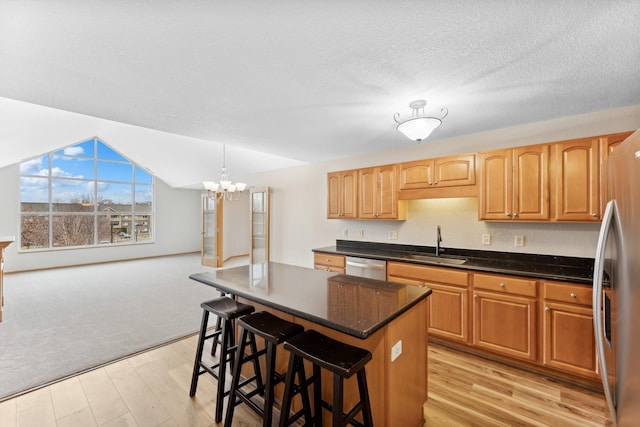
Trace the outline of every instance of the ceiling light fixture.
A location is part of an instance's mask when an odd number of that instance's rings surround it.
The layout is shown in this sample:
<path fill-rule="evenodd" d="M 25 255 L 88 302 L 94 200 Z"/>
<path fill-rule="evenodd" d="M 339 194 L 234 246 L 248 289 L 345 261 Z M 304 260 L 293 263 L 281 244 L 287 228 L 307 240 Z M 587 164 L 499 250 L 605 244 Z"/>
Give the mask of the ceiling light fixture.
<path fill-rule="evenodd" d="M 409 105 L 413 110 L 412 117 L 404 121 L 400 121 L 399 118 L 400 114 L 398 112 L 394 116 L 394 120 L 398 123 L 397 130 L 402 133 L 410 139 L 419 142 L 426 138 L 442 123 L 442 119 L 448 115 L 448 109 L 443 107 L 440 111 L 445 113 L 439 118 L 425 115 L 424 108 L 426 105 L 426 100 L 417 100 L 410 103 Z"/>
<path fill-rule="evenodd" d="M 223 162 L 221 175 L 219 183 L 211 181 L 204 181 L 203 184 L 208 193 L 208 197 L 216 201 L 225 200 L 237 200 L 240 198 L 240 194 L 246 189 L 246 183 L 234 183 L 228 179 L 226 172 L 226 147 L 223 143 Z"/>

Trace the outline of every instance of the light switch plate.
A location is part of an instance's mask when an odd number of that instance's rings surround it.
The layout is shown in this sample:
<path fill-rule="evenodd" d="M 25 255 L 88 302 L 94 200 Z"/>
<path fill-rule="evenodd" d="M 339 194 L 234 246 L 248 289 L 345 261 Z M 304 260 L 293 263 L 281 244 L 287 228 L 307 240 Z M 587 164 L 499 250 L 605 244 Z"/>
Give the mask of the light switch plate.
<path fill-rule="evenodd" d="M 482 244 L 485 245 L 491 245 L 491 235 L 489 234 L 483 234 L 482 237 Z"/>
<path fill-rule="evenodd" d="M 394 361 L 401 355 L 402 351 L 402 341 L 400 340 L 392 347 L 391 352 L 391 359 L 392 363 Z"/>
<path fill-rule="evenodd" d="M 398 237 L 397 232 L 398 231 L 389 231 L 388 238 L 391 240 L 397 240 Z"/>

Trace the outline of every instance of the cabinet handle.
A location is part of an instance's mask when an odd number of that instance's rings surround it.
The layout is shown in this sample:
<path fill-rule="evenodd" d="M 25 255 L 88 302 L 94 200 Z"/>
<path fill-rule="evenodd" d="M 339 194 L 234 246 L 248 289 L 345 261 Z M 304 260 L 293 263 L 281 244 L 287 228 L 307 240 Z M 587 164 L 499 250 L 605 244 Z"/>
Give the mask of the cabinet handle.
<path fill-rule="evenodd" d="M 474 293 L 473 297 L 476 298 L 478 297 L 477 293 Z"/>
<path fill-rule="evenodd" d="M 513 217 L 517 217 L 518 215 L 518 213 L 513 213 L 513 215 L 512 213 Z"/>
<path fill-rule="evenodd" d="M 550 307 L 546 306 L 545 305 L 544 311 L 547 312 L 551 310 Z"/>
<path fill-rule="evenodd" d="M 591 216 L 594 217 L 598 217 L 598 214 L 596 213 L 591 213 Z"/>
<path fill-rule="evenodd" d="M 504 289 L 505 285 L 504 283 L 500 283 L 499 285 L 502 289 L 503 287 Z"/>
<path fill-rule="evenodd" d="M 576 298 L 577 297 L 576 293 L 571 293 L 570 296 L 572 298 Z"/>
<path fill-rule="evenodd" d="M 508 212 L 507 211 L 506 216 L 509 216 L 509 218 L 512 214 Z"/>

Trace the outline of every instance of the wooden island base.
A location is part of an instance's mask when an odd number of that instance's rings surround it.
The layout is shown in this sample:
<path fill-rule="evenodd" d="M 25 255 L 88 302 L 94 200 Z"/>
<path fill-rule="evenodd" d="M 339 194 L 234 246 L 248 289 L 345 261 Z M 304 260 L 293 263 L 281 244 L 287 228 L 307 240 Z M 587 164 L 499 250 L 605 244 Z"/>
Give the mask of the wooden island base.
<path fill-rule="evenodd" d="M 411 426 L 420 426 L 424 425 L 423 405 L 427 399 L 427 331 L 426 326 L 427 300 L 423 300 L 366 339 L 360 339 L 246 299 L 238 297 L 239 300 L 255 306 L 257 311 L 267 311 L 284 319 L 301 325 L 308 329 L 312 329 L 343 342 L 369 350 L 373 357 L 366 367 L 366 372 L 374 422 L 376 426 L 402 427 Z M 345 381 L 344 408 L 351 408 L 358 400 L 357 382 L 355 376 Z M 276 365 L 277 372 L 286 372 L 289 353 L 279 347 Z M 331 402 L 331 391 L 332 383 L 330 374 L 323 371 L 323 399 Z M 402 353 L 392 363 L 391 358 L 391 348 L 402 340 Z M 284 388 L 281 383 L 276 390 L 276 398 L 280 401 Z M 327 412 L 324 420 L 326 425 L 331 424 Z M 299 409 L 300 401 L 294 401 L 294 410 Z M 310 364 L 306 369 L 310 373 Z"/>

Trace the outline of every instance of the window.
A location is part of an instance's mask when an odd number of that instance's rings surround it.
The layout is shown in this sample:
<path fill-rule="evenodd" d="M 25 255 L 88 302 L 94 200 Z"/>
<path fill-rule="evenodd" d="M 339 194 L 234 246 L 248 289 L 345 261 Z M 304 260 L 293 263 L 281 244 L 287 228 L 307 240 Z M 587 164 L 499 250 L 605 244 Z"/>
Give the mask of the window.
<path fill-rule="evenodd" d="M 20 163 L 20 214 L 21 222 L 20 247 L 24 250 L 29 250 L 139 243 L 153 241 L 153 177 L 97 138 L 92 138 L 84 142 Z"/>

